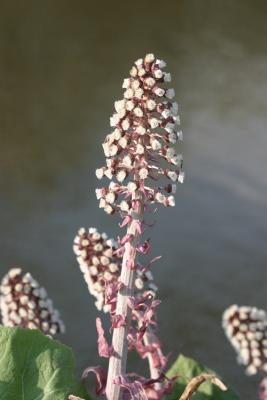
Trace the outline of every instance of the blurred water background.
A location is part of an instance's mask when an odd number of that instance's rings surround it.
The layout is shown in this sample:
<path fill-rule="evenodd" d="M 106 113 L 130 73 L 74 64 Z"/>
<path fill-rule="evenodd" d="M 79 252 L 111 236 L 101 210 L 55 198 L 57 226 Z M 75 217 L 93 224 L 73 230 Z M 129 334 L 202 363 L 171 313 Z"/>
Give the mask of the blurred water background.
<path fill-rule="evenodd" d="M 156 228 L 150 233 L 155 253 L 164 256 L 154 271 L 163 303 L 158 311 L 164 351 L 189 355 L 217 370 L 240 392 L 242 399 L 255 399 L 255 379 L 245 377 L 241 368 L 236 365 L 234 353 L 221 330 L 221 312 L 232 303 L 249 304 L 267 308 L 266 288 L 267 272 L 267 156 L 267 40 L 267 2 L 263 0 L 213 0 L 141 1 L 123 2 L 118 1 L 92 2 L 83 0 L 33 1 L 15 1 L 1 1 L 0 26 L 0 178 L 1 191 L 0 206 L 1 245 L 0 270 L 2 275 L 15 264 L 32 273 L 44 285 L 62 313 L 67 326 L 67 333 L 63 340 L 74 348 L 80 372 L 85 366 L 98 364 L 94 321 L 97 314 L 77 266 L 72 251 L 72 240 L 79 226 L 95 226 L 113 236 L 118 234 L 117 220 L 104 214 L 98 207 L 94 192 L 97 185 L 94 170 L 104 162 L 101 144 L 109 129 L 109 117 L 113 110 L 113 101 L 122 97 L 121 83 L 134 60 L 151 51 L 168 62 L 179 104 L 185 140 L 180 149 L 185 156 L 186 183 L 179 187 L 176 209 L 160 209 Z M 144 371 L 138 358 L 132 356 L 129 368 Z"/>

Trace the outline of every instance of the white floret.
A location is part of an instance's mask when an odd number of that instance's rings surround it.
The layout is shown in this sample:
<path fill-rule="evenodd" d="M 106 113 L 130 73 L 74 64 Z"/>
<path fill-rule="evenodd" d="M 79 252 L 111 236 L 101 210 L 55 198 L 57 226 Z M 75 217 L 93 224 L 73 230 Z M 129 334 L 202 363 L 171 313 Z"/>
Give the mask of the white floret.
<path fill-rule="evenodd" d="M 166 62 L 163 60 L 158 59 L 157 58 L 156 63 L 159 67 L 159 68 L 163 68 L 166 67 Z"/>
<path fill-rule="evenodd" d="M 145 82 L 147 86 L 152 87 L 154 86 L 155 82 L 155 80 L 151 77 L 149 77 L 145 79 Z"/>
<path fill-rule="evenodd" d="M 130 125 L 129 121 L 127 118 L 123 120 L 121 125 L 123 130 L 126 131 L 129 129 Z"/>
<path fill-rule="evenodd" d="M 166 198 L 162 193 L 158 192 L 155 197 L 156 201 L 158 201 L 160 203 L 164 203 L 166 199 Z"/>
<path fill-rule="evenodd" d="M 118 181 L 122 183 L 125 179 L 127 175 L 126 171 L 124 170 L 119 170 L 117 173 L 116 177 Z"/>
<path fill-rule="evenodd" d="M 148 175 L 149 172 L 147 168 L 141 168 L 139 171 L 139 175 L 140 179 L 146 179 Z"/>
<path fill-rule="evenodd" d="M 134 107 L 134 102 L 130 100 L 126 102 L 126 108 L 128 111 L 132 111 Z"/>
<path fill-rule="evenodd" d="M 184 183 L 185 175 L 185 174 L 182 170 L 179 174 L 178 178 L 178 182 L 183 183 Z"/>
<path fill-rule="evenodd" d="M 120 116 L 116 113 L 111 117 L 110 118 L 110 125 L 111 127 L 115 127 L 119 122 L 120 120 Z"/>
<path fill-rule="evenodd" d="M 122 88 L 128 89 L 130 86 L 131 82 L 130 78 L 127 78 L 123 80 Z"/>
<path fill-rule="evenodd" d="M 165 109 L 162 113 L 163 114 L 161 114 L 164 119 L 165 119 L 169 118 L 172 114 L 170 110 L 169 109 Z"/>
<path fill-rule="evenodd" d="M 126 138 L 124 137 L 123 137 L 119 140 L 118 144 L 124 149 L 127 147 L 128 142 Z"/>
<path fill-rule="evenodd" d="M 162 147 L 161 143 L 156 139 L 152 139 L 151 142 L 151 146 L 154 151 L 157 151 L 161 149 Z"/>
<path fill-rule="evenodd" d="M 151 118 L 149 121 L 149 123 L 152 129 L 154 129 L 158 127 L 160 123 L 160 121 L 156 118 Z"/>
<path fill-rule="evenodd" d="M 183 141 L 183 132 L 182 131 L 178 131 L 177 134 L 178 140 Z"/>
<path fill-rule="evenodd" d="M 162 78 L 163 74 L 162 70 L 160 69 L 156 69 L 154 72 L 154 74 L 155 78 L 160 79 Z"/>
<path fill-rule="evenodd" d="M 120 204 L 120 206 L 121 210 L 126 212 L 127 211 L 129 210 L 129 204 L 125 201 L 123 200 Z"/>
<path fill-rule="evenodd" d="M 133 97 L 134 93 L 134 91 L 130 88 L 128 89 L 124 92 L 124 98 L 129 99 Z"/>
<path fill-rule="evenodd" d="M 109 192 L 106 196 L 105 198 L 106 200 L 109 204 L 113 204 L 115 201 L 116 197 L 114 193 L 113 192 Z"/>
<path fill-rule="evenodd" d="M 138 68 L 138 74 L 140 77 L 144 76 L 146 72 L 144 68 L 140 68 L 139 70 Z"/>
<path fill-rule="evenodd" d="M 175 200 L 174 196 L 169 196 L 168 199 L 168 205 L 172 207 L 175 206 Z"/>
<path fill-rule="evenodd" d="M 115 129 L 113 133 L 114 137 L 114 139 L 118 141 L 121 137 L 121 133 L 119 129 Z"/>
<path fill-rule="evenodd" d="M 133 80 L 131 84 L 131 88 L 135 91 L 136 90 L 140 87 L 140 81 L 138 79 L 134 79 L 136 80 Z"/>
<path fill-rule="evenodd" d="M 154 89 L 154 93 L 158 96 L 160 97 L 164 96 L 165 92 L 165 90 L 159 87 L 158 87 Z"/>
<path fill-rule="evenodd" d="M 141 99 L 143 95 L 144 92 L 143 89 L 139 88 L 134 92 L 134 97 L 135 97 L 139 99 Z"/>
<path fill-rule="evenodd" d="M 165 73 L 164 76 L 164 82 L 171 82 L 171 74 L 169 73 Z"/>
<path fill-rule="evenodd" d="M 156 107 L 156 102 L 154 100 L 150 99 L 148 99 L 146 104 L 149 111 L 153 111 Z"/>
<path fill-rule="evenodd" d="M 170 171 L 172 170 L 168 171 L 167 175 L 171 180 L 175 182 L 175 180 L 176 182 L 178 177 L 176 172 L 174 171 Z"/>
<path fill-rule="evenodd" d="M 143 59 L 141 58 L 137 59 L 135 62 L 136 66 L 140 67 L 141 66 L 143 65 Z"/>
<path fill-rule="evenodd" d="M 106 169 L 104 175 L 105 173 L 105 175 L 108 179 L 112 179 L 113 175 L 110 169 Z"/>
<path fill-rule="evenodd" d="M 173 88 L 168 88 L 170 89 L 167 89 L 165 94 L 167 98 L 171 99 L 175 97 L 175 92 Z"/>
<path fill-rule="evenodd" d="M 143 112 L 141 108 L 140 107 L 136 107 L 134 110 L 134 113 L 136 116 L 141 118 L 143 116 Z"/>
<path fill-rule="evenodd" d="M 116 111 L 119 112 L 121 110 L 125 108 L 125 100 L 118 100 L 120 101 L 115 101 L 114 106 Z"/>
<path fill-rule="evenodd" d="M 98 168 L 100 169 L 96 169 L 96 176 L 99 180 L 103 178 L 104 174 L 103 168 Z"/>
<path fill-rule="evenodd" d="M 136 183 L 134 182 L 129 182 L 127 186 L 129 192 L 132 193 L 136 191 L 137 187 Z"/>
<path fill-rule="evenodd" d="M 140 125 L 136 128 L 136 132 L 141 135 L 144 135 L 146 132 L 145 126 L 144 128 L 142 125 Z"/>
<path fill-rule="evenodd" d="M 146 55 L 144 61 L 147 63 L 152 63 L 155 59 L 155 57 L 153 53 L 150 53 Z"/>
<path fill-rule="evenodd" d="M 132 166 L 132 160 L 130 156 L 128 155 L 126 155 L 123 159 L 122 161 L 125 166 L 130 167 Z"/>
<path fill-rule="evenodd" d="M 140 155 L 144 154 L 144 146 L 143 145 L 138 143 L 136 147 L 136 153 Z"/>

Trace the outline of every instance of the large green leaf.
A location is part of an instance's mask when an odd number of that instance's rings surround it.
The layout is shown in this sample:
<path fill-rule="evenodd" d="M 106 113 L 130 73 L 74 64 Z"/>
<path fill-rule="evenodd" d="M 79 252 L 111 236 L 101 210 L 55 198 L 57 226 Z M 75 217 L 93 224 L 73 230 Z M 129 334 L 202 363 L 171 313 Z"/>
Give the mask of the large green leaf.
<path fill-rule="evenodd" d="M 167 372 L 168 377 L 172 377 L 177 376 L 177 379 L 175 383 L 174 389 L 171 395 L 167 396 L 167 400 L 178 400 L 185 388 L 187 384 L 192 378 L 197 376 L 203 373 L 210 373 L 214 374 L 215 372 L 203 366 L 192 359 L 186 357 L 182 355 L 180 355 L 169 371 Z M 204 382 L 198 389 L 195 395 L 193 396 L 194 400 L 239 400 L 239 398 L 235 392 L 230 388 L 226 391 L 222 391 L 211 383 L 209 382 Z"/>
<path fill-rule="evenodd" d="M 0 327 L 0 400 L 67 400 L 69 394 L 74 394 L 85 399 L 89 399 L 84 388 L 81 384 L 74 376 L 74 359 L 71 349 L 57 341 L 49 338 L 37 330 L 31 330 L 19 328 L 12 328 Z"/>

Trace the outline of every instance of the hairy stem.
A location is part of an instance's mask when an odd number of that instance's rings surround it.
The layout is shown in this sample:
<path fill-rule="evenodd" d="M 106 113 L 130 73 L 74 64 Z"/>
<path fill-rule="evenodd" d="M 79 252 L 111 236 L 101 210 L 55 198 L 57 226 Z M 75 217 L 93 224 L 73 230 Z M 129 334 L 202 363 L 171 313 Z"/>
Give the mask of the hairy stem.
<path fill-rule="evenodd" d="M 132 313 L 130 308 L 128 305 L 128 297 L 133 294 L 133 285 L 135 272 L 133 268 L 128 267 L 135 265 L 136 252 L 136 248 L 140 240 L 140 234 L 137 227 L 137 222 L 142 221 L 143 215 L 143 208 L 140 201 L 136 211 L 134 213 L 132 221 L 128 227 L 127 234 L 131 235 L 132 239 L 125 244 L 125 249 L 122 262 L 122 266 L 120 278 L 120 282 L 124 285 L 117 295 L 116 315 L 121 315 L 126 317 L 126 323 L 124 326 L 114 329 L 112 340 L 112 346 L 114 351 L 114 355 L 110 357 L 106 390 L 106 395 L 108 400 L 119 400 L 120 396 L 120 386 L 113 383 L 114 378 L 120 375 L 124 375 L 126 371 L 126 367 L 128 350 L 128 344 L 127 337 L 131 323 Z M 137 194 L 135 199 L 133 195 L 133 200 L 141 200 L 141 195 Z"/>

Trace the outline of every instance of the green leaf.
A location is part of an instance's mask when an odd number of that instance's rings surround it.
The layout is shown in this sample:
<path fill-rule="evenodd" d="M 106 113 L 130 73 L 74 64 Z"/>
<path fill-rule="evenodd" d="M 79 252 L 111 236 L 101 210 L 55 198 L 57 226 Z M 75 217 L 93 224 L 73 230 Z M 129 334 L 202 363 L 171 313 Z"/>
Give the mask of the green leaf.
<path fill-rule="evenodd" d="M 186 386 L 192 378 L 197 376 L 203 373 L 210 373 L 215 374 L 215 372 L 205 367 L 198 363 L 194 360 L 190 358 L 180 355 L 167 374 L 168 377 L 172 377 L 177 376 L 177 379 L 173 391 L 170 395 L 165 398 L 168 400 L 178 400 L 183 392 Z M 222 391 L 217 387 L 208 381 L 200 385 L 196 393 L 194 394 L 193 399 L 196 400 L 239 400 L 239 398 L 235 392 L 230 388 L 226 391 Z"/>
<path fill-rule="evenodd" d="M 0 327 L 0 400 L 67 400 L 69 395 L 73 394 L 88 400 L 89 398 L 83 386 L 74 376 L 74 358 L 71 349 L 57 341 L 49 338 L 37 330 L 31 330 L 19 328 L 14 328 Z"/>

